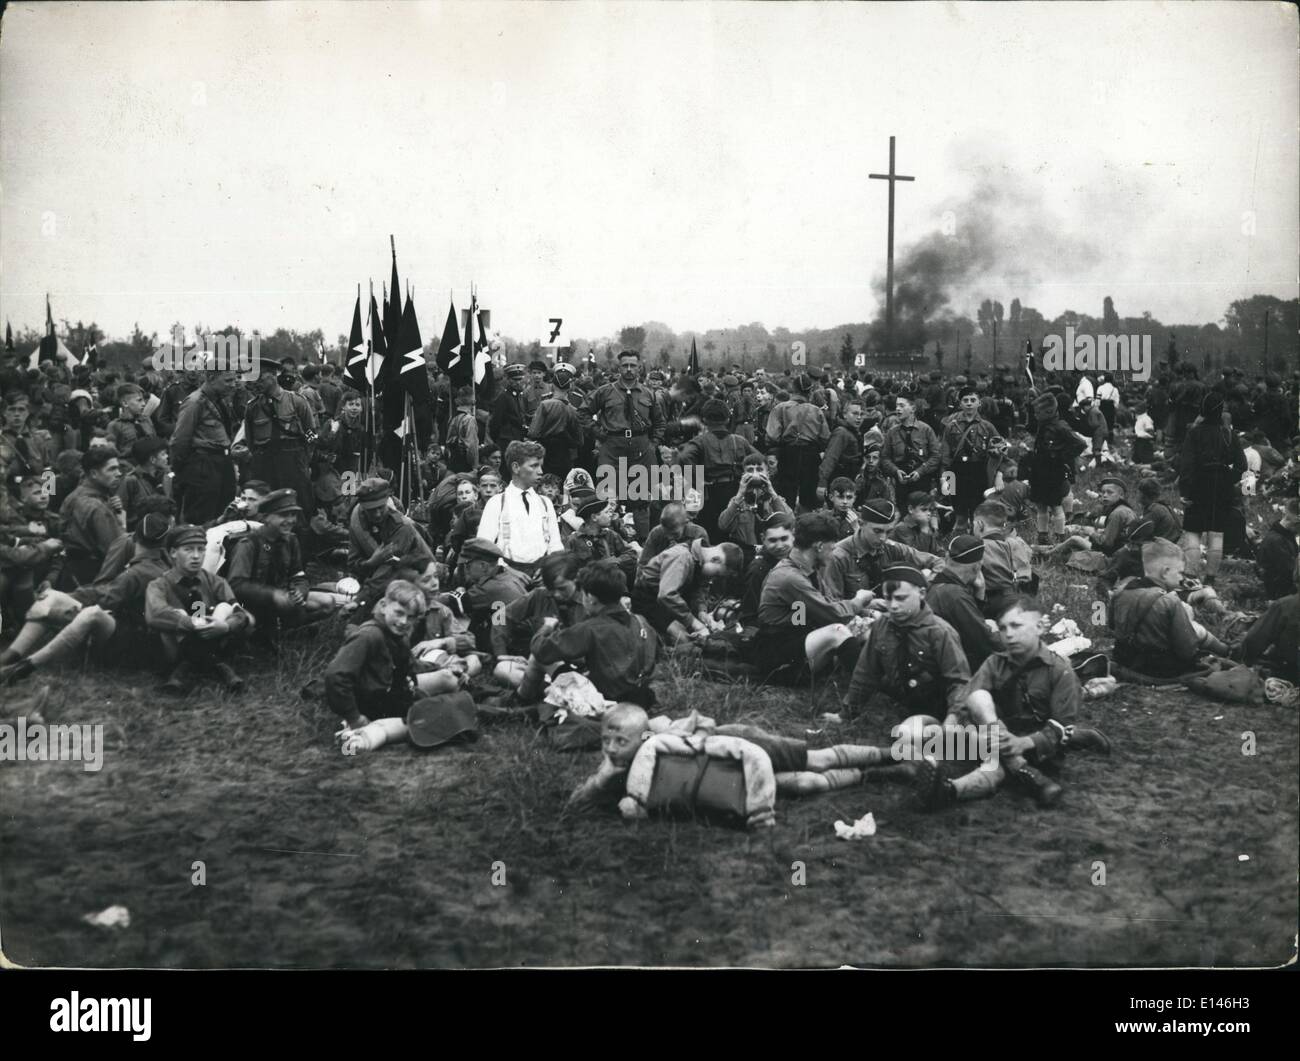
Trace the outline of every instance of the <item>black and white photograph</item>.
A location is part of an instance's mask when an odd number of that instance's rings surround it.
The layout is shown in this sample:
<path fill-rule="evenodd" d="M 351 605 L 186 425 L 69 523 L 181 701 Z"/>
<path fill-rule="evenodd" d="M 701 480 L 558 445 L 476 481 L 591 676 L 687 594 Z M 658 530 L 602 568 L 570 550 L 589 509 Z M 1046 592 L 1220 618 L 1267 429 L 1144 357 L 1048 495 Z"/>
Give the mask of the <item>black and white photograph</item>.
<path fill-rule="evenodd" d="M 19 2 L 0 10 L 0 958 L 8 970 L 740 970 L 1283 969 L 1296 956 L 1300 819 L 1300 12 L 1288 2 L 663 2 Z M 1127 998 L 1113 1031 L 1250 1032 L 1241 999 L 1190 999 L 1176 1012 Z M 86 987 L 51 1004 L 50 1030 L 150 1033 L 148 1012 L 101 1006 Z M 943 987 L 982 1008 L 998 981 Z"/>

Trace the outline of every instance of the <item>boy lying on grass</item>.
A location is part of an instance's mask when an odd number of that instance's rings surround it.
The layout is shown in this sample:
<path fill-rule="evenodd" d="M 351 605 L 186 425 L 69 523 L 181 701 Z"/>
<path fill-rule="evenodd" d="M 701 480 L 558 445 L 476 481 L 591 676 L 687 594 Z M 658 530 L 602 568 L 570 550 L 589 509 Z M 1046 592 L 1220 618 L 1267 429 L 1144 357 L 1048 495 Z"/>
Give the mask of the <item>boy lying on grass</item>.
<path fill-rule="evenodd" d="M 797 796 L 853 787 L 867 780 L 912 780 L 916 775 L 911 763 L 895 763 L 889 747 L 838 745 L 822 749 L 809 749 L 803 740 L 775 735 L 749 725 L 716 725 L 695 715 L 675 723 L 663 716 L 650 719 L 645 709 L 634 703 L 621 702 L 604 714 L 601 734 L 603 757 L 598 769 L 571 794 L 568 805 L 574 807 L 619 803 L 626 795 L 626 777 L 644 742 L 661 734 L 672 733 L 686 737 L 701 734 L 737 738 L 762 750 L 769 757 L 778 793 Z M 648 803 L 654 803 L 653 787 Z"/>

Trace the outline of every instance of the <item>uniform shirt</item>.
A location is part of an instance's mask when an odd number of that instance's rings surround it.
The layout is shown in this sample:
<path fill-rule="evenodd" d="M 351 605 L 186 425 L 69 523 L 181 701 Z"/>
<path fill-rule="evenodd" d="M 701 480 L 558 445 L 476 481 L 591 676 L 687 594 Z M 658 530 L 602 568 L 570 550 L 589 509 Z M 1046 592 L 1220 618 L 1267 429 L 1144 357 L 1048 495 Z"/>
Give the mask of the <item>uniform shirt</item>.
<path fill-rule="evenodd" d="M 405 567 L 423 570 L 434 557 L 432 551 L 412 521 L 394 509 L 387 509 L 377 528 L 366 523 L 361 505 L 353 507 L 349 522 L 349 564 L 361 568 L 364 574 L 379 577 Z M 397 559 L 372 565 L 371 561 L 381 544 L 386 547 L 382 555 L 397 554 Z"/>
<path fill-rule="evenodd" d="M 576 530 L 568 536 L 565 547 L 568 552 L 572 553 L 585 565 L 599 560 L 612 559 L 616 561 L 623 572 L 629 588 L 634 585 L 638 566 L 638 553 L 619 533 L 607 527 L 597 529 L 589 534 Z"/>
<path fill-rule="evenodd" d="M 1269 527 L 1256 550 L 1256 558 L 1258 573 L 1263 585 L 1264 596 L 1271 601 L 1296 593 L 1295 566 L 1299 550 L 1296 529 L 1285 527 L 1279 519 Z"/>
<path fill-rule="evenodd" d="M 751 505 L 742 497 L 733 497 L 718 516 L 718 528 L 725 538 L 744 547 L 751 547 L 759 543 L 759 524 L 775 512 L 791 514 L 788 503 L 772 490 L 767 496 L 756 505 Z M 648 535 L 646 545 L 648 549 L 650 542 Z M 650 536 L 655 535 L 652 529 Z"/>
<path fill-rule="evenodd" d="M 567 628 L 557 627 L 537 632 L 530 646 L 531 654 L 543 665 L 564 661 L 583 661 L 587 673 L 600 693 L 609 700 L 641 699 L 655 667 L 659 644 L 657 634 L 642 617 L 632 615 L 620 606 L 614 605 Z"/>
<path fill-rule="evenodd" d="M 164 487 L 165 479 L 161 477 L 154 477 L 142 467 L 137 467 L 123 476 L 118 488 L 117 496 L 122 500 L 126 516 L 126 528 L 128 532 L 134 532 L 142 517 L 139 508 L 142 502 L 148 498 L 166 493 Z"/>
<path fill-rule="evenodd" d="M 1094 543 L 1095 549 L 1109 556 L 1124 543 L 1129 529 L 1136 519 L 1134 511 L 1125 501 L 1121 500 L 1113 505 L 1109 511 L 1105 513 L 1101 536 Z"/>
<path fill-rule="evenodd" d="M 25 476 L 39 475 L 44 471 L 45 463 L 40 455 L 32 434 L 27 427 L 20 432 L 0 431 L 0 474 L 7 476 L 13 474 Z"/>
<path fill-rule="evenodd" d="M 737 615 L 737 620 L 743 628 L 757 627 L 762 593 L 767 577 L 778 562 L 764 555 L 760 554 L 751 562 L 744 575 L 739 609 Z"/>
<path fill-rule="evenodd" d="M 1054 755 L 1064 736 L 1064 727 L 1074 724 L 1081 703 L 1082 690 L 1069 662 L 1040 641 L 1039 649 L 1022 664 L 1015 663 L 1006 652 L 997 652 L 987 658 L 962 692 L 962 702 L 974 691 L 987 691 L 995 702 L 998 718 L 1014 735 L 1031 737 L 1038 761 L 1042 761 Z"/>
<path fill-rule="evenodd" d="M 229 581 L 242 603 L 254 605 L 270 604 L 273 590 L 299 591 L 305 595 L 309 588 L 298 538 L 292 531 L 273 537 L 268 527 L 263 525 L 235 542 L 229 564 Z"/>
<path fill-rule="evenodd" d="M 1000 637 L 988 628 L 972 588 L 950 572 L 942 571 L 935 578 L 927 591 L 926 604 L 938 617 L 948 623 L 957 632 L 969 667 L 975 671 L 991 654 L 1003 648 Z"/>
<path fill-rule="evenodd" d="M 523 392 L 513 390 L 507 386 L 497 397 L 493 404 L 488 427 L 491 436 L 498 442 L 504 457 L 504 450 L 510 441 L 523 440 L 527 434 L 533 411 L 527 408 Z"/>
<path fill-rule="evenodd" d="M 532 564 L 551 553 L 563 551 L 564 545 L 554 507 L 549 499 L 532 489 L 522 490 L 512 482 L 485 502 L 476 535 L 496 545 L 508 561 Z"/>
<path fill-rule="evenodd" d="M 497 605 L 508 605 L 526 595 L 528 588 L 525 578 L 513 569 L 499 566 L 488 578 L 474 586 L 468 588 L 464 598 L 466 610 L 473 621 L 480 624 L 492 620 L 495 613 L 501 610 Z"/>
<path fill-rule="evenodd" d="M 493 622 L 490 634 L 493 655 L 497 657 L 508 656 L 528 656 L 532 639 L 541 629 L 546 618 L 558 618 L 565 627 L 581 619 L 581 607 L 575 602 L 559 603 L 545 586 L 539 586 L 506 605 L 499 619 Z"/>
<path fill-rule="evenodd" d="M 873 625 L 870 637 L 862 650 L 852 676 L 846 706 L 852 713 L 865 706 L 874 693 L 882 692 L 904 704 L 913 704 L 921 697 L 928 704 L 941 695 L 949 713 L 956 713 L 965 702 L 964 689 L 970 678 L 970 672 L 957 632 L 922 603 L 921 609 L 904 625 L 887 618 L 879 620 Z"/>
<path fill-rule="evenodd" d="M 148 417 L 143 416 L 132 419 L 119 416 L 107 425 L 106 434 L 121 455 L 129 455 L 133 444 L 140 439 L 156 437 L 157 432 L 153 423 Z"/>
<path fill-rule="evenodd" d="M 194 450 L 224 455 L 230 450 L 233 428 L 233 415 L 226 399 L 217 397 L 206 384 L 185 398 L 180 407 L 172 440 L 170 453 L 173 466 L 179 468 L 184 465 Z"/>
<path fill-rule="evenodd" d="M 826 489 L 836 477 L 855 478 L 861 470 L 863 456 L 861 439 L 857 431 L 846 423 L 841 421 L 830 435 L 819 471 L 819 486 Z"/>
<path fill-rule="evenodd" d="M 775 406 L 769 415 L 766 427 L 767 437 L 772 443 L 782 445 L 798 444 L 824 447 L 829 444 L 830 430 L 824 411 L 800 395 L 794 395 L 790 399 Z"/>
<path fill-rule="evenodd" d="M 167 573 L 169 565 L 162 549 L 140 547 L 121 573 L 99 591 L 97 603 L 120 620 L 129 621 L 138 626 L 143 626 L 145 621 L 146 592 L 150 584 Z"/>
<path fill-rule="evenodd" d="M 1014 522 L 1018 522 L 1026 518 L 1030 510 L 1029 492 L 1029 486 L 1025 481 L 1017 479 L 1005 484 L 1002 490 L 995 494 L 993 498 L 1001 502 L 1010 512 L 1010 519 Z"/>
<path fill-rule="evenodd" d="M 108 504 L 109 492 L 88 480 L 84 481 L 68 495 L 61 507 L 60 515 L 64 523 L 63 540 L 69 549 L 76 549 L 93 556 L 102 558 L 113 543 L 126 533 L 116 514 Z"/>
<path fill-rule="evenodd" d="M 900 422 L 893 424 L 885 433 L 881 451 L 880 468 L 886 473 L 896 478 L 898 472 L 918 472 L 923 478 L 933 474 L 939 467 L 941 459 L 941 444 L 934 430 L 923 421 L 917 420 L 910 426 Z"/>
<path fill-rule="evenodd" d="M 411 670 L 410 647 L 405 638 L 400 638 L 372 618 L 356 627 L 349 627 L 345 640 L 327 667 L 325 674 L 326 696 L 329 706 L 342 717 L 351 718 L 363 713 L 368 699 L 408 689 L 407 679 Z"/>
<path fill-rule="evenodd" d="M 244 414 L 245 436 L 249 446 L 254 450 L 262 448 L 277 440 L 304 443 L 316 437 L 316 418 L 308 401 L 297 393 L 282 388 L 275 396 L 259 394 L 249 402 Z"/>
<path fill-rule="evenodd" d="M 652 559 L 671 546 L 683 543 L 689 544 L 697 539 L 705 546 L 711 545 L 707 530 L 693 522 L 687 522 L 680 536 L 673 537 L 660 523 L 650 529 L 637 560 L 636 573 L 638 574 Z"/>
<path fill-rule="evenodd" d="M 145 617 L 147 625 L 152 629 L 170 633 L 182 633 L 192 630 L 191 620 L 198 615 L 208 612 L 219 603 L 238 604 L 235 594 L 224 578 L 202 569 L 192 578 L 185 576 L 176 568 L 172 568 L 149 583 L 145 594 Z M 233 628 L 243 627 L 247 621 L 242 612 L 236 612 L 229 621 Z M 198 603 L 204 605 L 202 610 L 195 608 Z"/>
<path fill-rule="evenodd" d="M 891 566 L 902 564 L 919 569 L 932 568 L 939 563 L 939 557 L 892 540 L 884 540 L 878 550 L 869 550 L 855 534 L 836 543 L 822 576 L 822 583 L 828 597 L 835 599 L 850 599 L 861 589 L 877 591 L 882 581 L 884 570 Z"/>
<path fill-rule="evenodd" d="M 930 526 L 922 527 L 914 523 L 909 519 L 905 519 L 890 531 L 891 540 L 928 554 L 937 555 L 940 548 L 940 536 Z"/>
<path fill-rule="evenodd" d="M 733 487 L 740 480 L 745 459 L 751 455 L 760 455 L 757 449 L 740 435 L 731 433 L 724 429 L 712 429 L 700 433 L 681 447 L 678 454 L 677 464 L 681 467 L 702 466 L 704 470 L 704 478 L 706 486 L 715 486 L 721 483 L 730 483 Z"/>
<path fill-rule="evenodd" d="M 647 437 L 656 444 L 662 440 L 665 420 L 663 410 L 648 387 L 637 382 L 627 388 L 621 381 L 602 385 L 594 390 L 589 399 L 586 408 L 591 417 L 598 437 L 627 437 L 626 432 L 631 431 L 631 437 Z"/>
<path fill-rule="evenodd" d="M 981 567 L 989 594 L 1011 589 L 1019 581 L 1029 581 L 1032 577 L 1032 551 L 1020 537 L 1010 538 L 1005 531 L 995 531 L 983 536 L 984 552 Z"/>
<path fill-rule="evenodd" d="M 1131 583 L 1114 597 L 1112 603 L 1112 624 L 1114 628 L 1117 653 L 1121 652 L 1132 666 L 1140 661 L 1144 672 L 1177 674 L 1189 671 L 1194 665 L 1199 652 L 1199 639 L 1183 604 L 1176 593 L 1166 591 L 1143 578 Z"/>
<path fill-rule="evenodd" d="M 944 424 L 941 446 L 941 466 L 945 469 L 953 469 L 967 473 L 978 472 L 983 477 L 986 473 L 985 468 L 990 440 L 999 435 L 997 428 L 987 420 L 976 416 L 966 420 L 961 414 L 956 414 Z"/>
<path fill-rule="evenodd" d="M 702 564 L 696 556 L 693 543 L 683 543 L 670 547 L 651 559 L 638 573 L 636 588 L 640 593 L 656 597 L 661 607 L 688 628 L 693 625 L 703 589 Z"/>
<path fill-rule="evenodd" d="M 570 401 L 568 393 L 562 391 L 544 398 L 533 415 L 528 432 L 528 438 L 537 441 L 556 439 L 572 448 L 580 445 L 582 438 L 582 424 L 577 410 Z"/>
<path fill-rule="evenodd" d="M 851 601 L 833 599 L 823 592 L 819 580 L 813 570 L 793 555 L 778 562 L 767 575 L 762 585 L 757 613 L 759 627 L 780 628 L 798 625 L 810 632 L 821 627 L 843 622 L 858 613 Z"/>

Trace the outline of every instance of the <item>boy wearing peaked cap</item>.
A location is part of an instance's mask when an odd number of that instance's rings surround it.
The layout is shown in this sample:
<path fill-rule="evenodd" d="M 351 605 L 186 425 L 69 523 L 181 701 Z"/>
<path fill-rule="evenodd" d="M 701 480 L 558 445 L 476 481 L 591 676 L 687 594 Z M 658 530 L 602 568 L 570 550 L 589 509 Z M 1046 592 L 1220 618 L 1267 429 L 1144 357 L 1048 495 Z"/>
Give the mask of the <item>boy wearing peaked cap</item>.
<path fill-rule="evenodd" d="M 976 670 L 990 654 L 1001 649 L 1001 642 L 985 621 L 981 608 L 984 583 L 981 565 L 984 554 L 984 543 L 970 534 L 955 536 L 949 545 L 945 567 L 936 574 L 927 591 L 926 602 L 935 615 L 949 624 L 957 633 L 970 670 Z"/>
<path fill-rule="evenodd" d="M 960 709 L 962 691 L 971 674 L 955 630 L 932 612 L 926 603 L 927 581 L 922 571 L 910 565 L 898 564 L 887 567 L 882 574 L 882 594 L 886 619 L 875 624 L 866 645 L 861 649 L 844 706 L 850 716 L 859 715 L 881 692 L 904 706 L 909 713 L 944 716 Z"/>
<path fill-rule="evenodd" d="M 252 614 L 263 631 L 268 634 L 278 625 L 293 627 L 324 618 L 338 608 L 334 597 L 310 593 L 298 537 L 293 529 L 302 510 L 292 489 L 286 488 L 271 492 L 257 507 L 263 524 L 233 543 L 229 568 L 229 581 L 239 600 Z"/>
<path fill-rule="evenodd" d="M 350 544 L 350 564 L 356 577 L 363 582 L 362 600 L 366 605 L 382 596 L 383 588 L 399 569 L 407 567 L 422 571 L 434 555 L 412 520 L 397 509 L 391 497 L 391 485 L 381 477 L 371 477 L 364 480 L 358 489 L 357 500 L 349 521 Z"/>
<path fill-rule="evenodd" d="M 464 607 L 470 621 L 470 630 L 480 651 L 491 652 L 491 632 L 493 621 L 498 621 L 506 606 L 525 596 L 528 591 L 528 583 L 523 575 L 506 565 L 503 554 L 493 543 L 481 538 L 472 538 L 461 548 L 459 571 L 461 583 L 465 586 Z"/>
<path fill-rule="evenodd" d="M 571 508 L 581 524 L 566 537 L 565 549 L 583 564 L 606 559 L 614 559 L 630 584 L 634 579 L 637 571 L 638 555 L 637 550 L 610 526 L 613 508 L 609 501 L 598 496 L 594 490 L 586 487 L 575 487 L 570 496 Z"/>
<path fill-rule="evenodd" d="M 206 532 L 200 527 L 189 525 L 173 528 L 166 540 L 172 563 L 171 569 L 151 582 L 146 591 L 145 617 L 148 627 L 161 635 L 164 653 L 173 669 L 163 687 L 167 692 L 185 692 L 192 674 L 211 672 L 232 692 L 243 688 L 243 681 L 222 658 L 253 629 L 254 623 L 224 578 L 202 569 L 207 545 Z"/>
<path fill-rule="evenodd" d="M 843 600 L 851 599 L 860 589 L 876 592 L 882 581 L 885 569 L 895 564 L 905 564 L 920 569 L 933 569 L 940 564 L 940 557 L 888 539 L 898 520 L 898 511 L 894 503 L 881 499 L 872 499 L 859 508 L 861 522 L 854 534 L 839 541 L 832 552 L 822 576 L 823 590 L 830 599 Z"/>

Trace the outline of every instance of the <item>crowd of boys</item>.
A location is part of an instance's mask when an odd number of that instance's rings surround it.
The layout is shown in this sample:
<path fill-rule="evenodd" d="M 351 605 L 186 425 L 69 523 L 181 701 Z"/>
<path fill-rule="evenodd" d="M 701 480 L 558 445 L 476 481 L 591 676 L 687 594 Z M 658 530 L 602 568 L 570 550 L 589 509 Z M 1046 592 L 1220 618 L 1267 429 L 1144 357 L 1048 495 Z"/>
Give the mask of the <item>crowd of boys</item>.
<path fill-rule="evenodd" d="M 504 365 L 496 394 L 453 389 L 430 368 L 433 435 L 411 479 L 382 466 L 367 399 L 331 365 L 262 362 L 249 382 L 224 372 L 160 373 L 0 361 L 0 605 L 4 615 L 0 681 L 10 685 L 67 661 L 139 668 L 161 660 L 163 689 L 180 694 L 207 680 L 239 691 L 241 653 L 276 649 L 286 632 L 340 615 L 338 648 L 317 687 L 357 749 L 394 739 L 417 700 L 470 691 L 483 718 L 550 717 L 537 706 L 562 673 L 581 674 L 607 704 L 601 769 L 580 798 L 614 787 L 650 729 L 656 667 L 667 658 L 710 674 L 797 685 L 840 679 L 844 711 L 926 731 L 966 723 L 1001 724 L 1001 768 L 961 773 L 929 757 L 903 764 L 876 747 L 839 745 L 830 756 L 755 730 L 741 736 L 770 750 L 783 791 L 805 792 L 893 776 L 917 785 L 927 806 L 988 795 L 1007 779 L 1049 806 L 1062 794 L 1050 768 L 1070 749 L 1107 750 L 1106 737 L 1076 721 L 1085 677 L 1041 639 L 1045 611 L 1035 596 L 1043 565 L 1066 562 L 1098 573 L 1109 599 L 1118 666 L 1160 681 L 1197 671 L 1209 655 L 1245 661 L 1269 676 L 1295 682 L 1297 625 L 1296 378 L 1248 380 L 1235 370 L 1204 382 L 1187 365 L 1145 386 L 1090 374 L 1050 376 L 894 377 L 802 367 L 783 374 L 646 370 L 637 351 L 623 351 L 610 371 L 565 362 Z M 1259 571 L 1259 620 L 1228 643 L 1210 630 L 1226 612 L 1213 588 L 1224 554 L 1251 558 Z M 1250 496 L 1265 497 L 1277 516 L 1260 534 L 1247 521 Z M 1082 466 L 1102 471 L 1095 506 L 1075 482 Z"/>

